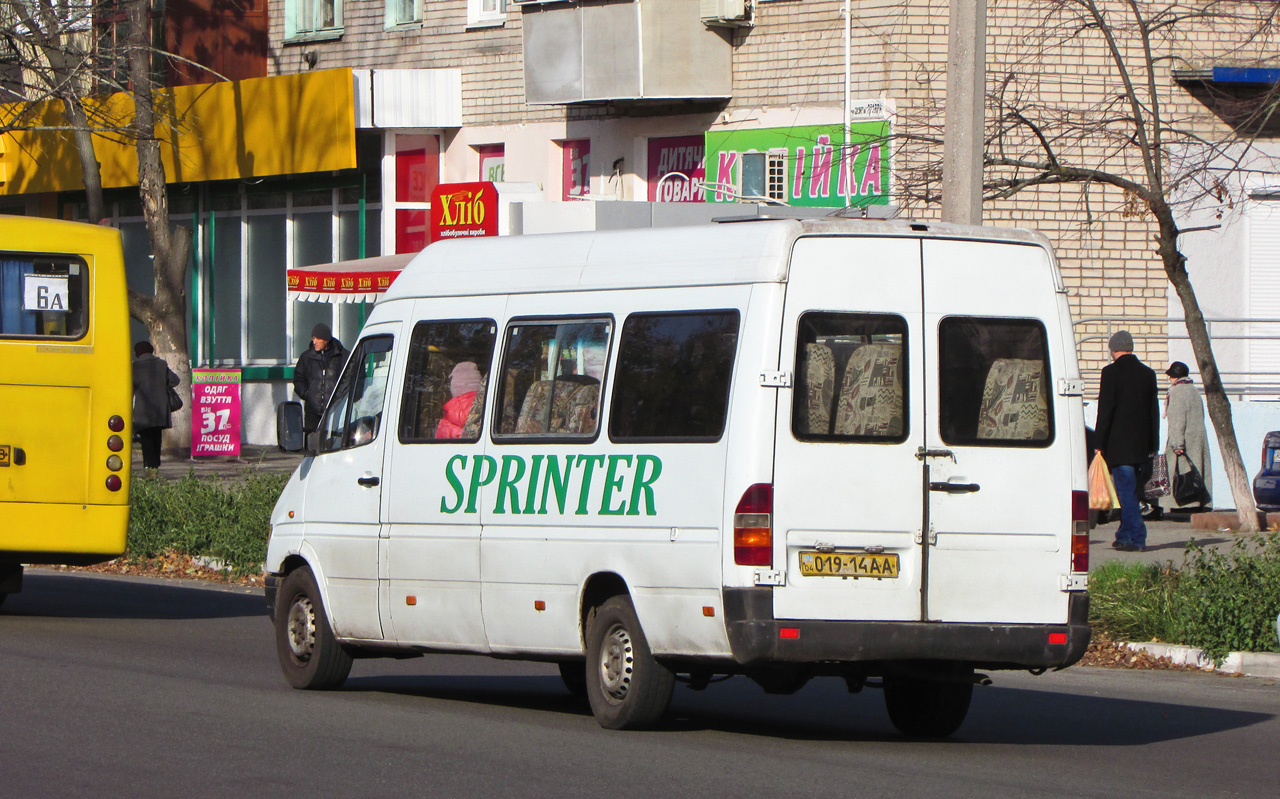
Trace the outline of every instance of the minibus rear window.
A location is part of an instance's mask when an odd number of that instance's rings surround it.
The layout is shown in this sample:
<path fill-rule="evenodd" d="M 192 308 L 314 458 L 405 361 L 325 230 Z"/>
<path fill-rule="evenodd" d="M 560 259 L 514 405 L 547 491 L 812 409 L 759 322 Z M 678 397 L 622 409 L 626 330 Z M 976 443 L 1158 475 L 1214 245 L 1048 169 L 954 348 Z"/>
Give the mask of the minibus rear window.
<path fill-rule="evenodd" d="M 496 323 L 488 318 L 467 320 L 419 322 L 414 328 L 410 341 L 401 407 L 399 439 L 402 443 L 473 442 L 479 439 L 483 423 L 487 389 L 496 336 Z"/>
<path fill-rule="evenodd" d="M 802 315 L 797 335 L 796 382 L 793 392 L 792 430 L 798 440 L 809 441 L 896 443 L 906 439 L 909 428 L 907 408 L 907 321 L 899 315 L 815 312 Z"/>
<path fill-rule="evenodd" d="M 616 442 L 717 441 L 724 432 L 739 328 L 739 313 L 735 310 L 682 313 L 657 313 L 633 314 L 626 319 L 622 330 L 609 427 L 610 439 Z"/>
<path fill-rule="evenodd" d="M 84 337 L 87 327 L 87 310 L 86 303 L 88 272 L 85 262 L 77 257 L 0 253 L 0 336 L 18 338 L 76 339 Z"/>
<path fill-rule="evenodd" d="M 1054 427 L 1047 336 L 1042 322 L 1030 319 L 985 318 L 955 316 L 943 319 L 939 324 L 939 432 L 944 442 L 951 445 L 1025 447 L 1047 447 L 1054 441 Z"/>

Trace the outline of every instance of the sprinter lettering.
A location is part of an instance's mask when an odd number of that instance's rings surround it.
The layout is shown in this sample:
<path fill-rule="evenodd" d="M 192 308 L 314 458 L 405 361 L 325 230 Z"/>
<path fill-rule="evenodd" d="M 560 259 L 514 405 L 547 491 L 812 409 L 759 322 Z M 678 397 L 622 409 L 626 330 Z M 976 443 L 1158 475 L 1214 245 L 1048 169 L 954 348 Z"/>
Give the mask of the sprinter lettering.
<path fill-rule="evenodd" d="M 503 455 L 500 459 L 486 455 L 454 455 L 445 464 L 444 476 L 448 489 L 440 501 L 440 512 L 447 514 L 478 512 L 481 488 L 497 483 L 491 498 L 492 513 L 501 515 L 548 514 L 564 515 L 570 506 L 574 515 L 606 515 L 656 516 L 656 494 L 654 486 L 662 474 L 662 461 L 654 455 L 540 455 Z M 572 507 L 567 500 L 576 496 L 578 502 Z"/>

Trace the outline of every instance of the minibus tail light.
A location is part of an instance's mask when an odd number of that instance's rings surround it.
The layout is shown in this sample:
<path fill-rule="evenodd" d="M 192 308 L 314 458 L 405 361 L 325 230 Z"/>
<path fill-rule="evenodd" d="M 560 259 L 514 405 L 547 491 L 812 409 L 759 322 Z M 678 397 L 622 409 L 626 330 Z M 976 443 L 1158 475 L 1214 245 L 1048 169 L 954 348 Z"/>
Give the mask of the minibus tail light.
<path fill-rule="evenodd" d="M 736 565 L 770 567 L 772 563 L 772 484 L 756 484 L 746 490 L 738 503 L 734 517 L 734 557 Z"/>
<path fill-rule="evenodd" d="M 1071 571 L 1076 572 L 1089 572 L 1089 504 L 1088 491 L 1072 491 L 1072 519 L 1073 523 L 1071 545 Z"/>

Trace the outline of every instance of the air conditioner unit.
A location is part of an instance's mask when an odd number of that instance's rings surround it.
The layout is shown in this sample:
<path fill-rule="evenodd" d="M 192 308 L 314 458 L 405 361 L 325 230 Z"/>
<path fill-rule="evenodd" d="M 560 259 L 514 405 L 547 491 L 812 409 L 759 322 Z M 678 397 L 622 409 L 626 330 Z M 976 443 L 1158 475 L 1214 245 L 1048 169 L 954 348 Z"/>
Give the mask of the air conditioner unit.
<path fill-rule="evenodd" d="M 723 26 L 734 27 L 751 25 L 751 0 L 700 0 L 700 16 L 704 24 L 708 26 Z"/>

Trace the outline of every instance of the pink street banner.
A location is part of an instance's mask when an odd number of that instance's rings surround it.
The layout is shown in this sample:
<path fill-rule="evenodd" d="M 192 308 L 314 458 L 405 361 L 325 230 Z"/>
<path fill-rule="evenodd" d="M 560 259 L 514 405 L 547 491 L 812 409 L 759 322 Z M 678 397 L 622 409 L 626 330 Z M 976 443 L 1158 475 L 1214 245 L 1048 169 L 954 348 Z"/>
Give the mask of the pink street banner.
<path fill-rule="evenodd" d="M 192 457 L 226 456 L 239 457 L 241 448 L 241 372 L 237 369 L 192 369 Z"/>

